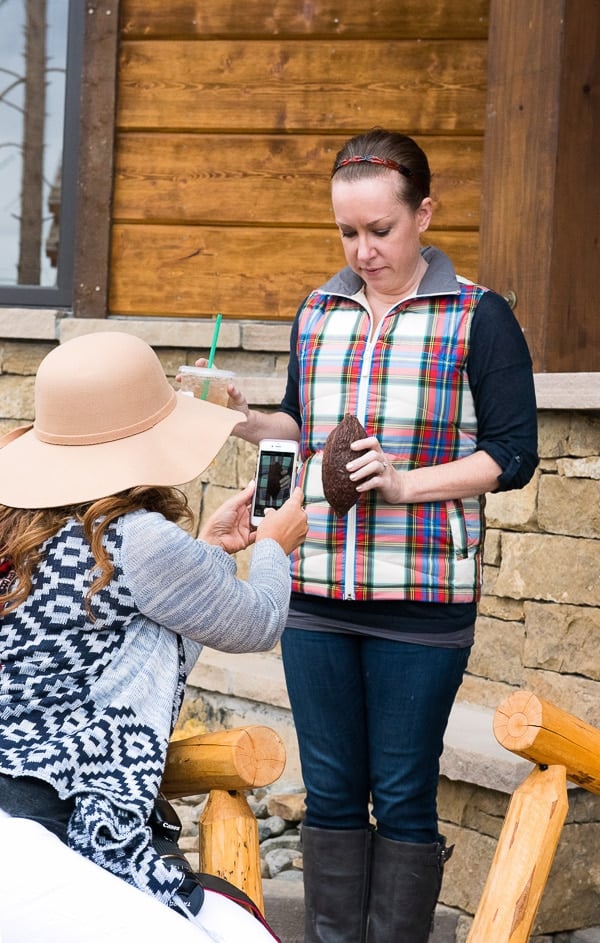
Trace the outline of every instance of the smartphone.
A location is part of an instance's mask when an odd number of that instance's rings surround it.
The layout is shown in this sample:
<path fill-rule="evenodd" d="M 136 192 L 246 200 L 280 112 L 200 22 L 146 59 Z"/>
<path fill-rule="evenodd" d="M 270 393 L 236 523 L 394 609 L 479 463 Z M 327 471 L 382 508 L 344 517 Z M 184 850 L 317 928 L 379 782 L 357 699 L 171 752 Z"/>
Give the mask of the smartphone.
<path fill-rule="evenodd" d="M 258 526 L 264 518 L 266 508 L 278 509 L 288 499 L 294 487 L 298 461 L 299 447 L 297 441 L 281 439 L 264 439 L 259 442 L 259 446 L 256 475 L 256 486 L 251 509 L 251 522 L 252 526 Z"/>

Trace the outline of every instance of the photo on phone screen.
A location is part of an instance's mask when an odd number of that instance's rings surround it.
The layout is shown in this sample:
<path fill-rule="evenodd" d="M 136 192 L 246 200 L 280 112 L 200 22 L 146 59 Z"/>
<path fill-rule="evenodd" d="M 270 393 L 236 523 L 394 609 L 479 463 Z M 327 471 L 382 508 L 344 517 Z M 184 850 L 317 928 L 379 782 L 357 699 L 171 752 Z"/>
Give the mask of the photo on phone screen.
<path fill-rule="evenodd" d="M 256 477 L 256 487 L 252 510 L 252 524 L 259 523 L 264 517 L 266 508 L 279 508 L 290 496 L 294 483 L 297 452 L 297 445 L 293 442 L 285 443 L 275 441 L 260 444 Z"/>

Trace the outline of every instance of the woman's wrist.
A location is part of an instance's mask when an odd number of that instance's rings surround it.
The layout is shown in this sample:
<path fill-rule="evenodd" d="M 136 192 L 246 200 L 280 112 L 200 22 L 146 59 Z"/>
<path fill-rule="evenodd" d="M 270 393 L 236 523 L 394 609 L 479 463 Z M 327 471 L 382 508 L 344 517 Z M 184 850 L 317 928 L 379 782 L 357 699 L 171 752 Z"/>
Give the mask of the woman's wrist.
<path fill-rule="evenodd" d="M 245 441 L 256 444 L 258 440 L 255 437 L 256 433 L 255 429 L 256 425 L 255 411 L 249 409 L 245 414 L 240 410 L 241 415 L 246 415 L 246 422 L 242 421 L 233 428 L 231 435 L 239 438 Z"/>
<path fill-rule="evenodd" d="M 391 464 L 390 469 L 391 483 L 384 496 L 387 503 L 392 504 L 411 503 L 408 493 L 407 484 L 407 477 L 409 473 L 395 469 Z"/>

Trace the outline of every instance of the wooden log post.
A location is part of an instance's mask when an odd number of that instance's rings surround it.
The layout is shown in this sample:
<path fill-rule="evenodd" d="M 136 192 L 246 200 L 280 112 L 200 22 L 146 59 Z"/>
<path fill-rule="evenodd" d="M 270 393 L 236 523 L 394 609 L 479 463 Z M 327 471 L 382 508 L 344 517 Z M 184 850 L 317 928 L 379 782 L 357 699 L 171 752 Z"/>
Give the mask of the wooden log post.
<path fill-rule="evenodd" d="M 526 943 L 529 939 L 568 809 L 565 767 L 557 765 L 544 768 L 535 768 L 513 794 L 480 903 L 466 943 Z"/>
<path fill-rule="evenodd" d="M 261 875 L 258 825 L 243 792 L 215 789 L 210 792 L 208 801 L 200 818 L 199 839 L 200 863 L 201 870 L 222 877 L 245 892 L 264 914 L 264 900 Z"/>
<path fill-rule="evenodd" d="M 272 784 L 283 773 L 286 758 L 285 747 L 277 732 L 266 726 L 252 725 L 247 727 L 198 735 L 170 742 L 166 766 L 161 789 L 168 799 L 209 792 L 209 798 L 199 823 L 200 869 L 226 879 L 249 895 L 264 913 L 264 902 L 261 877 L 258 826 L 243 791 Z"/>
<path fill-rule="evenodd" d="M 171 741 L 168 749 L 166 767 L 161 789 L 167 798 L 174 798 L 205 793 L 215 789 L 227 790 L 250 789 L 269 785 L 279 778 L 285 766 L 285 747 L 279 735 L 269 727 L 258 725 L 250 725 L 245 727 L 202 734 Z"/>

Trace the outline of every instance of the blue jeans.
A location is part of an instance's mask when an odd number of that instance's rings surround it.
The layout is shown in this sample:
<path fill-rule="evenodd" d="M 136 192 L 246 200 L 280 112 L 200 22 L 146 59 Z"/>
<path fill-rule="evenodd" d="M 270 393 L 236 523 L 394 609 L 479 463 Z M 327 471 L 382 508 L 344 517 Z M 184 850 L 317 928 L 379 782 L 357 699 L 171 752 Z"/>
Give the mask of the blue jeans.
<path fill-rule="evenodd" d="M 449 714 L 468 661 L 470 649 L 433 647 L 367 636 L 287 629 L 282 636 L 283 665 L 298 739 L 306 799 L 306 825 L 319 828 L 352 829 L 368 828 L 370 798 L 378 830 L 383 837 L 398 841 L 427 843 L 439 841 L 436 798 L 443 738 Z"/>

